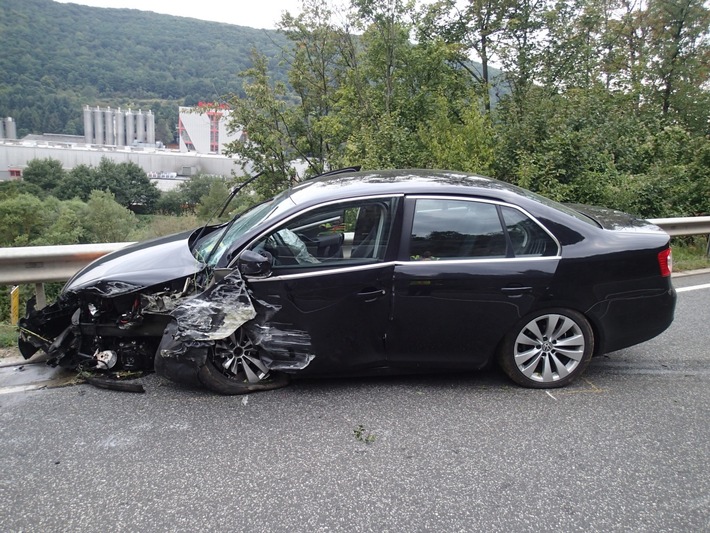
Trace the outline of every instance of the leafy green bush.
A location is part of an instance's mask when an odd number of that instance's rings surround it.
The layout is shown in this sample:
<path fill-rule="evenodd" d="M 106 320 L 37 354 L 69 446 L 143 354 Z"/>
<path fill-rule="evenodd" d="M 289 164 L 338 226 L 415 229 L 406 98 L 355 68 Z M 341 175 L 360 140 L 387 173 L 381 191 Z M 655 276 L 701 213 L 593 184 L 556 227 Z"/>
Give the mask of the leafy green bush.
<path fill-rule="evenodd" d="M 0 348 L 15 347 L 17 346 L 18 335 L 17 328 L 13 326 L 8 323 L 0 323 Z"/>

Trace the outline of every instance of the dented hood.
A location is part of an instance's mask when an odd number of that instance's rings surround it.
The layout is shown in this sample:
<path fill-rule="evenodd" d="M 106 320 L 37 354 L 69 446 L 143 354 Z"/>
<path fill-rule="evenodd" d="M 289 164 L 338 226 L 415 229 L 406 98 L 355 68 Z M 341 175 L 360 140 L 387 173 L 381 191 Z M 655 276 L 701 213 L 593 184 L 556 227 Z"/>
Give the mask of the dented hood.
<path fill-rule="evenodd" d="M 106 255 L 89 264 L 70 279 L 64 287 L 63 292 L 73 292 L 91 288 L 95 286 L 112 287 L 111 293 L 121 293 L 192 275 L 202 270 L 206 266 L 193 256 L 189 247 L 189 237 L 193 231 L 189 231 L 132 245 Z"/>

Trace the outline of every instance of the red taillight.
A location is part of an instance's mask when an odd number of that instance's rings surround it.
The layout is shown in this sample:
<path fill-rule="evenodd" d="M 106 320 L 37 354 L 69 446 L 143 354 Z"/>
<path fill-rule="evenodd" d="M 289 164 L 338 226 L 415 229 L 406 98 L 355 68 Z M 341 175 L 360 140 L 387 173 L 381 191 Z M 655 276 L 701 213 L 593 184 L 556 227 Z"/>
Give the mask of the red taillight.
<path fill-rule="evenodd" d="M 661 275 L 664 277 L 670 276 L 672 272 L 672 253 L 670 248 L 668 248 L 658 253 L 658 261 Z"/>

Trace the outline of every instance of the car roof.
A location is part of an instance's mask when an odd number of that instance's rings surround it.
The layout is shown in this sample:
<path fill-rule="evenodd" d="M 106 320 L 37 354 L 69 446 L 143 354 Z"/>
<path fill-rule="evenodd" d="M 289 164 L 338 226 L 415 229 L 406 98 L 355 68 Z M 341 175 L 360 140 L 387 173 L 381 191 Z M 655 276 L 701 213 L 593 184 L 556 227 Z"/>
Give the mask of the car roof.
<path fill-rule="evenodd" d="M 460 172 L 440 170 L 407 169 L 409 170 L 382 170 L 339 173 L 315 178 L 304 182 L 291 189 L 286 193 L 297 206 L 333 200 L 375 195 L 406 194 L 444 194 L 489 197 L 504 200 L 511 200 L 526 196 L 526 191 L 515 186 L 492 178 Z"/>

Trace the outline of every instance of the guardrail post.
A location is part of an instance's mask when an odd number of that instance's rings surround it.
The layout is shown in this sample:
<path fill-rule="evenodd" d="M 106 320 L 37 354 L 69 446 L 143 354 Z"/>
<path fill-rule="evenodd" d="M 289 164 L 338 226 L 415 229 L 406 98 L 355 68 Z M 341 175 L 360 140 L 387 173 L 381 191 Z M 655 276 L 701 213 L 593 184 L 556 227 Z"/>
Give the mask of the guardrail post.
<path fill-rule="evenodd" d="M 11 306 L 10 322 L 12 326 L 17 326 L 19 319 L 19 294 L 20 290 L 19 286 L 16 285 L 11 288 L 10 294 Z"/>
<path fill-rule="evenodd" d="M 43 309 L 46 305 L 46 297 L 43 283 L 35 283 L 36 304 L 35 309 Z"/>

